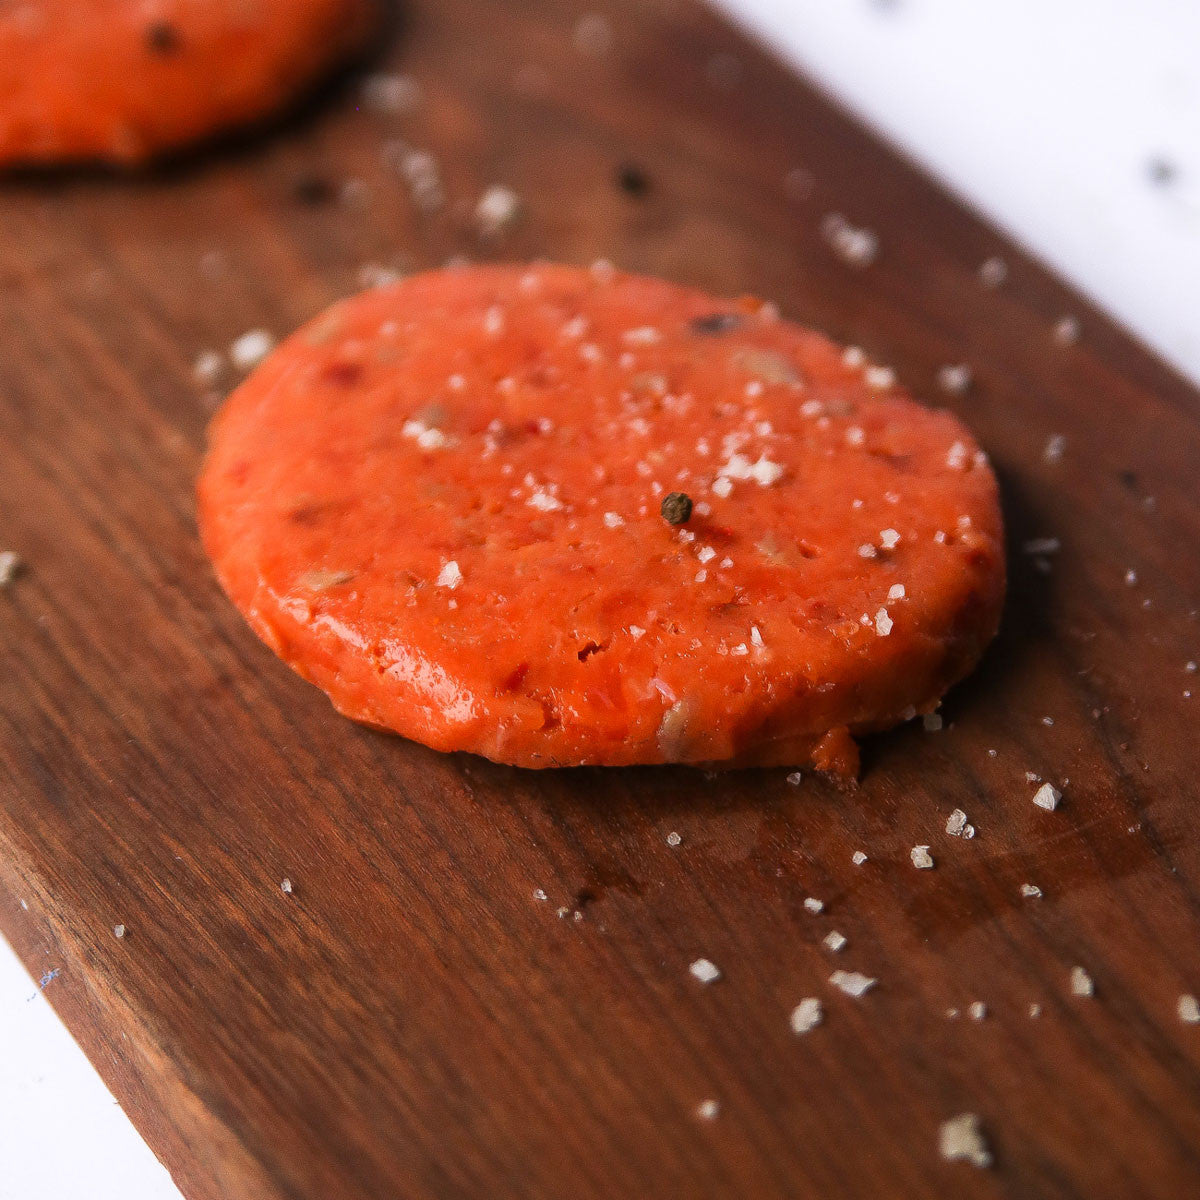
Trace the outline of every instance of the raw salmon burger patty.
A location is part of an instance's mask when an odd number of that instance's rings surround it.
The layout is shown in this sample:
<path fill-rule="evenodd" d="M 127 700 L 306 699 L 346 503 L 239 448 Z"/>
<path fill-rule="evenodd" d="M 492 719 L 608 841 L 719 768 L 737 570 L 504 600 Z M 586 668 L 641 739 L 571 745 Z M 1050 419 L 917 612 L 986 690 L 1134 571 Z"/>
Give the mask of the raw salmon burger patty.
<path fill-rule="evenodd" d="M 163 152 L 269 116 L 361 45 L 378 16 L 376 0 L 0 0 L 0 165 L 30 165 L 85 161 L 137 163 Z"/>
<path fill-rule="evenodd" d="M 994 476 L 970 435 L 953 416 L 916 405 L 885 371 L 752 300 L 730 301 L 604 267 L 533 266 L 460 269 L 426 274 L 338 303 L 278 349 L 232 396 L 216 418 L 198 492 L 202 537 L 225 589 L 256 631 L 292 667 L 326 691 L 342 713 L 443 750 L 465 750 L 519 766 L 700 762 L 815 765 L 848 773 L 857 766 L 852 734 L 885 728 L 932 707 L 973 666 L 996 629 L 1004 587 L 1001 519 Z"/>

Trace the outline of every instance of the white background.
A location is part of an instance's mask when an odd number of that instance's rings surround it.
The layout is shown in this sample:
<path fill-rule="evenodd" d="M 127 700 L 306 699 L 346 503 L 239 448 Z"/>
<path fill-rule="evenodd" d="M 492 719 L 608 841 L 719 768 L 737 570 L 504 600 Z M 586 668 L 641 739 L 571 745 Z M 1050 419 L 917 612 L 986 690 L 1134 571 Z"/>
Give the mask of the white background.
<path fill-rule="evenodd" d="M 1200 2 L 1180 0 L 724 0 L 724 5 L 1087 293 L 1193 378 L 1200 375 Z M 0 1200 L 178 1200 L 178 1194 L 7 947 L 0 941 Z M 1159 157 L 1176 165 L 1178 177 L 1168 185 L 1151 185 L 1148 165 Z"/>

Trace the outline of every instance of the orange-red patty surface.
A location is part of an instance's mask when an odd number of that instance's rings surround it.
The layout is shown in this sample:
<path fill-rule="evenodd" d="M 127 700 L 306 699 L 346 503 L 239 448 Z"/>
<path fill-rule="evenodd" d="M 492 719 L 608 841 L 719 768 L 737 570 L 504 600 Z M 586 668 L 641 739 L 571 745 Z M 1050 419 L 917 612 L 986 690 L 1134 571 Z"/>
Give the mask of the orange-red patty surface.
<path fill-rule="evenodd" d="M 342 713 L 443 750 L 466 750 L 520 766 L 686 762 L 790 764 L 854 770 L 853 733 L 886 727 L 933 706 L 972 667 L 996 630 L 1005 582 L 997 482 L 969 433 L 952 415 L 918 406 L 881 370 L 755 301 L 725 301 L 654 279 L 557 265 L 432 272 L 338 303 L 278 349 L 233 395 L 216 419 L 198 493 L 202 536 L 224 588 L 261 637 L 296 670 L 325 690 Z M 671 526 L 659 512 L 664 496 L 684 491 L 695 505 L 687 525 Z"/>
<path fill-rule="evenodd" d="M 157 154 L 269 116 L 360 45 L 378 18 L 377 0 L 0 0 L 0 166 L 92 161 L 137 163 Z"/>

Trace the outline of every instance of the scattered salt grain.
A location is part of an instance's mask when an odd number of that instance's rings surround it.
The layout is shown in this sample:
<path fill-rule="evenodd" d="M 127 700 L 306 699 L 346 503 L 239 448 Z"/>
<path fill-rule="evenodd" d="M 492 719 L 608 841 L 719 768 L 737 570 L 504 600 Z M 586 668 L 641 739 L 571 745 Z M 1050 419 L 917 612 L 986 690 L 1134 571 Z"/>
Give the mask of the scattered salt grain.
<path fill-rule="evenodd" d="M 732 491 L 733 486 L 731 481 L 726 475 L 720 475 L 714 481 L 711 489 L 713 493 L 722 498 L 728 498 Z"/>
<path fill-rule="evenodd" d="M 1020 891 L 1022 898 L 1041 898 L 1043 895 L 1042 889 L 1036 885 L 1027 883 L 1021 885 Z"/>
<path fill-rule="evenodd" d="M 1051 463 L 1056 463 L 1062 460 L 1066 445 L 1066 438 L 1060 434 L 1055 434 L 1048 439 L 1043 452 L 1044 461 Z"/>
<path fill-rule="evenodd" d="M 714 1099 L 707 1099 L 698 1105 L 696 1111 L 697 1117 L 708 1122 L 716 1119 L 719 1114 L 720 1108 L 718 1101 Z"/>
<path fill-rule="evenodd" d="M 894 549 L 900 540 L 900 534 L 895 529 L 889 528 L 880 532 L 880 543 L 882 547 L 887 550 Z"/>
<path fill-rule="evenodd" d="M 409 113 L 419 106 L 421 98 L 420 85 L 410 77 L 396 74 L 376 73 L 367 76 L 362 82 L 361 93 L 364 106 L 379 113 L 398 114 Z"/>
<path fill-rule="evenodd" d="M 806 911 L 814 915 L 818 915 L 824 911 L 825 903 L 815 897 L 809 897 L 804 900 L 803 904 Z"/>
<path fill-rule="evenodd" d="M 838 257 L 853 267 L 864 268 L 870 265 L 877 256 L 879 248 L 878 238 L 874 232 L 864 227 L 854 227 L 841 213 L 831 213 L 824 218 L 821 227 L 822 235 Z"/>
<path fill-rule="evenodd" d="M 922 721 L 925 731 L 930 732 L 934 732 L 942 730 L 944 723 L 942 716 L 937 713 L 923 714 Z"/>
<path fill-rule="evenodd" d="M 450 442 L 443 431 L 429 425 L 422 420 L 414 418 L 405 422 L 401 429 L 402 435 L 415 441 L 422 450 L 430 451 L 444 448 Z"/>
<path fill-rule="evenodd" d="M 675 831 L 671 831 L 666 836 L 666 843 L 672 847 L 678 847 L 682 841 L 681 835 Z"/>
<path fill-rule="evenodd" d="M 603 516 L 604 525 L 610 528 L 618 528 L 624 526 L 625 522 L 623 518 L 618 514 L 614 512 L 606 512 Z"/>
<path fill-rule="evenodd" d="M 823 940 L 824 946 L 830 951 L 835 953 L 839 952 L 847 945 L 847 938 L 838 931 L 830 931 Z"/>
<path fill-rule="evenodd" d="M 852 857 L 852 862 L 856 865 L 861 865 L 867 861 L 868 856 L 863 851 L 855 851 Z"/>
<path fill-rule="evenodd" d="M 948 450 L 946 458 L 946 465 L 950 470 L 964 471 L 970 459 L 967 448 L 961 441 L 955 441 Z"/>
<path fill-rule="evenodd" d="M 1061 318 L 1054 327 L 1054 340 L 1061 345 L 1071 345 L 1078 342 L 1081 330 L 1078 319 L 1069 315 Z"/>
<path fill-rule="evenodd" d="M 463 579 L 462 573 L 456 561 L 450 560 L 443 565 L 436 581 L 436 585 L 453 590 L 459 586 Z"/>
<path fill-rule="evenodd" d="M 896 384 L 896 376 L 894 370 L 888 367 L 873 365 L 865 369 L 864 379 L 868 386 L 880 390 L 890 388 Z"/>
<path fill-rule="evenodd" d="M 1039 1019 L 1042 1013 L 1042 1005 L 1038 1003 L 1031 1003 L 1028 1010 L 1028 1014 L 1031 1019 Z"/>
<path fill-rule="evenodd" d="M 218 352 L 211 350 L 203 350 L 197 356 L 192 367 L 193 375 L 197 382 L 203 385 L 212 385 L 220 375 L 225 361 Z"/>
<path fill-rule="evenodd" d="M 1074 966 L 1071 971 L 1070 984 L 1072 994 L 1082 997 L 1092 997 L 1095 992 L 1094 981 L 1088 972 L 1081 966 Z"/>
<path fill-rule="evenodd" d="M 1128 569 L 1124 575 L 1124 581 L 1126 585 L 1132 587 L 1137 585 L 1138 581 L 1138 576 L 1136 571 L 1132 569 Z"/>
<path fill-rule="evenodd" d="M 502 185 L 493 185 L 484 192 L 475 209 L 475 222 L 480 233 L 486 237 L 496 236 L 515 223 L 520 213 L 521 207 L 520 199 L 512 189 Z"/>
<path fill-rule="evenodd" d="M 881 607 L 877 612 L 875 616 L 875 627 L 878 636 L 884 637 L 889 636 L 892 631 L 893 625 L 893 621 L 886 609 Z"/>
<path fill-rule="evenodd" d="M 1057 807 L 1061 798 L 1061 792 L 1051 784 L 1047 782 L 1042 785 L 1033 796 L 1033 804 L 1047 811 L 1054 811 Z"/>
<path fill-rule="evenodd" d="M 528 506 L 542 512 L 551 512 L 560 511 L 563 507 L 563 503 L 550 493 L 542 489 L 536 489 L 525 502 Z"/>
<path fill-rule="evenodd" d="M 691 963 L 689 970 L 693 977 L 703 984 L 708 984 L 721 979 L 721 971 L 716 965 L 706 958 L 700 958 Z"/>
<path fill-rule="evenodd" d="M 642 326 L 625 331 L 622 336 L 623 341 L 631 345 L 649 345 L 659 343 L 662 339 L 662 334 L 658 329 L 652 326 Z"/>
<path fill-rule="evenodd" d="M 1024 553 L 1030 555 L 1050 555 L 1057 554 L 1061 548 L 1061 543 L 1058 538 L 1044 537 L 1027 540 L 1023 546 Z"/>
<path fill-rule="evenodd" d="M 113 926 L 113 934 L 116 938 L 121 939 L 125 937 L 126 932 L 126 928 L 124 924 L 117 924 Z"/>
<path fill-rule="evenodd" d="M 787 783 L 793 786 L 799 786 L 803 780 L 803 773 L 796 771 L 787 775 L 786 780 Z"/>
<path fill-rule="evenodd" d="M 993 1160 L 980 1126 L 979 1117 L 973 1113 L 963 1113 L 946 1121 L 939 1129 L 939 1153 L 945 1161 L 965 1161 L 980 1169 L 990 1168 Z"/>
<path fill-rule="evenodd" d="M 960 395 L 964 393 L 970 388 L 972 381 L 972 374 L 970 369 L 966 364 L 944 365 L 938 370 L 937 377 L 938 386 L 944 391 L 950 394 Z"/>
<path fill-rule="evenodd" d="M 863 558 L 871 559 L 877 557 L 877 551 L 875 545 L 868 543 L 864 543 L 858 547 L 858 555 Z"/>
<path fill-rule="evenodd" d="M 1200 1004 L 1194 994 L 1183 994 L 1178 998 L 1177 1009 L 1179 1019 L 1186 1024 L 1195 1024 L 1200 1023 Z"/>
<path fill-rule="evenodd" d="M 984 286 L 991 288 L 997 288 L 1004 283 L 1008 275 L 1008 268 L 1005 261 L 997 257 L 991 257 L 984 261 L 979 267 L 979 277 Z"/>
<path fill-rule="evenodd" d="M 849 972 L 837 970 L 830 977 L 829 982 L 849 996 L 856 997 L 861 997 L 875 985 L 877 980 L 858 972 Z"/>
<path fill-rule="evenodd" d="M 23 565 L 20 556 L 13 550 L 0 551 L 0 589 L 9 586 L 19 573 Z"/>
<path fill-rule="evenodd" d="M 888 593 L 888 600 L 893 601 L 905 598 L 906 594 L 905 584 L 898 583 L 891 586 Z"/>
<path fill-rule="evenodd" d="M 764 640 L 757 626 L 752 626 L 750 636 L 752 645 L 757 648 L 762 648 L 764 645 Z"/>
<path fill-rule="evenodd" d="M 955 809 L 947 820 L 946 831 L 948 835 L 965 839 L 972 839 L 976 832 L 974 826 L 969 823 L 965 812 L 960 809 Z"/>
<path fill-rule="evenodd" d="M 987 1007 L 985 1003 L 981 1001 L 974 1001 L 968 1007 L 968 1014 L 972 1020 L 980 1021 L 986 1018 L 987 1014 Z"/>
<path fill-rule="evenodd" d="M 543 902 L 547 900 L 548 898 L 546 891 L 540 887 L 533 890 L 533 897 L 536 901 Z"/>
<path fill-rule="evenodd" d="M 820 999 L 813 997 L 802 1000 L 793 1010 L 790 1017 L 791 1030 L 796 1034 L 801 1035 L 806 1034 L 822 1023 L 823 1017 L 823 1011 Z"/>
<path fill-rule="evenodd" d="M 274 338 L 267 332 L 261 329 L 248 331 L 236 339 L 230 346 L 230 357 L 235 367 L 241 370 L 248 370 L 259 364 L 271 351 L 274 344 Z"/>
<path fill-rule="evenodd" d="M 929 845 L 919 845 L 913 847 L 910 852 L 910 856 L 912 863 L 916 868 L 924 870 L 932 869 L 935 864 L 933 859 L 929 852 Z"/>
<path fill-rule="evenodd" d="M 285 894 L 292 894 L 293 890 L 293 885 L 291 879 L 286 877 L 281 880 L 280 887 L 281 891 Z"/>
<path fill-rule="evenodd" d="M 844 437 L 847 445 L 858 446 L 864 444 L 865 440 L 865 431 L 859 426 L 849 426 L 845 431 Z"/>

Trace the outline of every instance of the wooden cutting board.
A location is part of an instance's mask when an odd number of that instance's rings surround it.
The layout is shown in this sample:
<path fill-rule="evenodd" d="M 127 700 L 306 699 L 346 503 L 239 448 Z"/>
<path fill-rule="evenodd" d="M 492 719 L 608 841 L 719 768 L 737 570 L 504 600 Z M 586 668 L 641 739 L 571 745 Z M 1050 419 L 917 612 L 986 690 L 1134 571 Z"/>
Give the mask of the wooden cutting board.
<path fill-rule="evenodd" d="M 786 71 L 691 1 L 606 0 L 612 49 L 583 54 L 572 41 L 580 6 L 567 0 L 427 0 L 409 5 L 385 65 L 418 79 L 425 99 L 411 115 L 372 113 L 347 86 L 274 134 L 150 179 L 20 179 L 0 187 L 0 537 L 28 566 L 0 598 L 0 877 L 4 928 L 56 1007 L 191 1200 L 323 1200 L 410 1197 L 1180 1197 L 1200 1192 L 1200 1030 L 1176 1014 L 1181 993 L 1200 992 L 1199 679 L 1185 665 L 1200 656 L 1200 404 L 1197 393 L 1021 252 Z M 963 414 L 996 461 L 1011 529 L 1011 597 L 1001 637 L 979 672 L 948 699 L 940 733 L 915 725 L 869 742 L 859 791 L 775 771 L 709 776 L 688 768 L 530 773 L 448 756 L 349 724 L 257 642 L 217 589 L 196 539 L 192 490 L 213 400 L 191 375 L 196 355 L 259 326 L 282 335 L 358 284 L 362 268 L 434 266 L 453 256 L 612 261 L 725 293 L 753 291 L 894 367 L 918 392 Z M 392 164 L 396 138 L 435 155 L 448 202 L 423 214 Z M 989 1171 L 938 1157 L 938 1127 L 961 1112 L 978 1112 L 996 1161 Z M 523 221 L 500 241 L 480 241 L 470 213 L 483 190 L 502 182 L 523 197 Z M 833 253 L 821 227 L 832 211 L 878 233 L 877 261 L 856 269 Z M 790 1010 L 806 996 L 822 998 L 826 1022 L 801 1038 L 789 1029 Z M 828 985 L 834 967 L 864 971 L 879 984 L 857 1001 Z M 937 368 L 965 361 L 975 382 L 963 396 L 938 392 Z M 1057 812 L 1035 808 L 1030 773 L 1063 789 Z M 1010 268 L 1002 287 L 983 286 L 978 266 L 996 255 Z M 969 842 L 943 832 L 956 807 L 978 828 Z M 704 987 L 687 970 L 702 955 L 724 974 Z M 1094 997 L 1071 994 L 1074 966 L 1094 978 Z M 1040 560 L 1023 543 L 1052 536 L 1062 549 Z M 1064 315 L 1079 320 L 1077 344 L 1055 339 Z M 936 869 L 913 869 L 915 844 L 929 844 Z M 831 929 L 849 939 L 837 956 L 821 945 Z"/>

